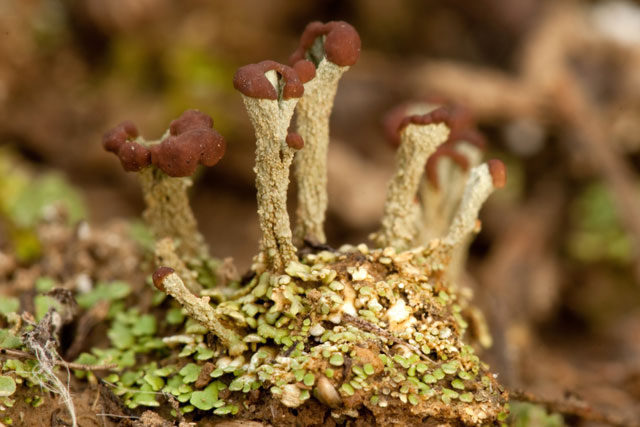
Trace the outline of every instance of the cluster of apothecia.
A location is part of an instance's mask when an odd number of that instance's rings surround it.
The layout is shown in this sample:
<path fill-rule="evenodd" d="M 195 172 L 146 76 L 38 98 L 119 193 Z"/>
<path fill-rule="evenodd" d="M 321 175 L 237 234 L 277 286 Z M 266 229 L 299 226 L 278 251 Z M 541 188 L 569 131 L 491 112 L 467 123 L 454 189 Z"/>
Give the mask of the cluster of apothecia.
<path fill-rule="evenodd" d="M 213 129 L 213 120 L 208 116 L 196 110 L 187 110 L 177 119 L 170 123 L 168 135 L 160 141 L 154 142 L 148 142 L 141 139 L 137 128 L 131 121 L 125 121 L 106 133 L 103 138 L 103 145 L 106 150 L 114 153 L 118 156 L 125 171 L 138 171 L 153 164 L 169 176 L 176 177 L 188 176 L 192 175 L 199 164 L 206 166 L 213 166 L 222 158 L 225 152 L 226 144 L 225 140 L 218 132 Z"/>

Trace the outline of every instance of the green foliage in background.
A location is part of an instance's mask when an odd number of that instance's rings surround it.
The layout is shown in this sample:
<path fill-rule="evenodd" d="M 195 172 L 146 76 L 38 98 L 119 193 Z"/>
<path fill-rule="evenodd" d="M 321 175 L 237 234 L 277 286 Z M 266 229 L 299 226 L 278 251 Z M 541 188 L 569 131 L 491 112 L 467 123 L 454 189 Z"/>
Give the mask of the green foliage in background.
<path fill-rule="evenodd" d="M 37 223 L 47 218 L 53 209 L 59 207 L 66 213 L 69 223 L 72 224 L 86 217 L 86 209 L 81 196 L 60 174 L 50 172 L 35 176 L 21 162 L 17 155 L 7 148 L 1 148 L 0 153 L 0 221 L 6 224 L 8 239 L 19 259 L 26 261 L 36 258 L 40 253 L 40 245 L 34 229 Z"/>
<path fill-rule="evenodd" d="M 513 402 L 510 404 L 511 410 L 510 422 L 509 425 L 513 427 L 564 427 L 565 425 L 562 415 L 557 414 L 548 414 L 546 410 L 541 406 L 529 403 Z"/>
<path fill-rule="evenodd" d="M 31 227 L 35 226 L 37 222 L 46 217 L 48 209 L 56 205 L 62 205 L 68 215 L 70 223 L 74 223 L 86 217 L 86 211 L 81 197 L 77 191 L 71 187 L 69 183 L 60 175 L 51 173 L 37 178 L 29 182 L 16 196 L 6 208 L 10 217 L 15 224 L 21 227 Z"/>
<path fill-rule="evenodd" d="M 632 259 L 632 247 L 630 239 L 621 227 L 614 203 L 609 192 L 603 183 L 597 182 L 584 188 L 575 198 L 571 207 L 571 221 L 572 229 L 569 236 L 568 245 L 568 250 L 571 256 L 578 260 L 591 263 L 600 261 L 613 262 L 619 264 L 629 264 Z"/>

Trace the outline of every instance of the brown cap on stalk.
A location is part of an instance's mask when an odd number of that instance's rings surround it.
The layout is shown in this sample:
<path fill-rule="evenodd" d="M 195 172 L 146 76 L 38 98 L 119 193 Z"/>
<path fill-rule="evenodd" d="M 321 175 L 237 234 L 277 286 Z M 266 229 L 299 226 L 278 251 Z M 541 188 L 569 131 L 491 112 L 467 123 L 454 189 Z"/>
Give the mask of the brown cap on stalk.
<path fill-rule="evenodd" d="M 295 65 L 299 61 L 307 59 L 306 55 L 308 50 L 312 47 L 316 39 L 321 36 L 325 36 L 323 48 L 325 56 L 329 61 L 339 66 L 350 66 L 355 64 L 359 58 L 361 49 L 361 41 L 358 33 L 353 26 L 343 21 L 333 21 L 325 23 L 316 21 L 308 24 L 301 36 L 299 45 L 289 59 L 290 64 Z"/>
<path fill-rule="evenodd" d="M 441 145 L 429 158 L 426 165 L 426 176 L 430 183 L 437 189 L 439 185 L 437 173 L 437 164 L 442 157 L 447 157 L 453 160 L 462 170 L 469 170 L 469 161 L 461 151 L 456 150 L 456 143 L 468 143 L 484 151 L 487 145 L 485 138 L 475 127 L 473 116 L 469 109 L 437 96 L 431 96 L 420 101 L 405 103 L 398 106 L 388 112 L 382 120 L 385 136 L 395 148 L 400 144 L 400 134 L 403 128 L 411 123 L 418 124 L 426 124 L 440 122 L 446 123 L 450 130 L 449 136 L 445 144 Z M 411 107 L 420 104 L 425 106 L 432 105 L 441 105 L 424 115 L 410 115 Z"/>
<path fill-rule="evenodd" d="M 278 96 L 277 90 L 265 75 L 266 72 L 274 70 L 281 75 L 285 82 L 282 95 L 284 99 L 298 98 L 302 96 L 304 92 L 304 87 L 296 71 L 291 67 L 270 60 L 266 60 L 256 64 L 250 64 L 239 68 L 236 72 L 233 79 L 234 88 L 241 92 L 244 95 L 253 98 L 277 100 Z"/>
<path fill-rule="evenodd" d="M 383 122 L 384 134 L 393 147 L 398 147 L 400 144 L 400 135 L 403 129 L 410 124 L 414 124 L 425 125 L 435 123 L 446 123 L 448 126 L 451 120 L 450 115 L 450 108 L 446 106 L 440 106 L 425 114 L 408 114 L 410 104 L 403 104 L 393 109 L 383 117 Z"/>
<path fill-rule="evenodd" d="M 400 136 L 402 129 L 411 123 L 415 124 L 446 123 L 450 130 L 450 134 L 447 142 L 460 140 L 459 136 L 464 134 L 474 128 L 474 121 L 470 110 L 459 105 L 448 102 L 441 97 L 433 96 L 420 101 L 404 103 L 398 106 L 389 111 L 383 118 L 382 123 L 385 136 L 392 146 L 397 147 L 400 143 Z M 433 105 L 434 109 L 425 114 L 410 114 L 411 106 L 420 104 L 427 105 Z M 473 139 L 473 144 L 478 139 Z"/>
<path fill-rule="evenodd" d="M 157 268 L 152 275 L 152 280 L 155 287 L 160 291 L 164 292 L 165 290 L 163 283 L 164 278 L 170 274 L 175 272 L 175 270 L 169 267 L 160 266 L 162 267 Z"/>
<path fill-rule="evenodd" d="M 196 110 L 187 110 L 177 119 L 170 123 L 170 135 L 160 143 L 151 147 L 151 162 L 169 176 L 179 177 L 192 175 L 199 164 L 206 166 L 214 166 L 223 157 L 226 147 L 226 141 L 219 133 L 212 128 L 213 120 L 208 116 Z"/>
<path fill-rule="evenodd" d="M 425 114 L 419 115 L 412 115 L 406 116 L 400 121 L 397 130 L 400 134 L 404 128 L 411 124 L 422 125 L 426 125 L 438 123 L 442 123 L 447 124 L 451 129 L 452 117 L 452 109 L 446 106 L 441 106 Z"/>
<path fill-rule="evenodd" d="M 226 148 L 226 142 L 222 136 L 212 128 L 213 120 L 208 116 L 196 110 L 187 110 L 177 119 L 170 123 L 170 135 L 160 143 L 149 147 L 132 140 L 138 136 L 137 128 L 130 122 L 124 122 L 107 132 L 103 138 L 103 146 L 108 151 L 114 152 L 119 158 L 125 171 L 138 171 L 152 164 L 170 176 L 176 177 L 192 175 L 198 164 L 209 166 L 215 165 L 223 156 Z"/>

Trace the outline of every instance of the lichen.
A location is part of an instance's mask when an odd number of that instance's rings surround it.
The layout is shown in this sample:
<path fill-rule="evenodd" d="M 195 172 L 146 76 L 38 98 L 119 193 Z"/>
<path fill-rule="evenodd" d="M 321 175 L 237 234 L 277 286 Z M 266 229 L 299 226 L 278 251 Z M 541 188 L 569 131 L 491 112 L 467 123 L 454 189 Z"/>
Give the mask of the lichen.
<path fill-rule="evenodd" d="M 345 247 L 335 252 L 323 251 L 291 262 L 283 274 L 263 273 L 254 277 L 245 287 L 243 296 L 225 304 L 243 319 L 246 331 L 243 340 L 250 350 L 232 359 L 223 348 L 214 349 L 205 359 L 215 364 L 208 382 L 217 381 L 233 392 L 223 403 L 238 406 L 244 412 L 242 395 L 257 390 L 268 393 L 287 407 L 297 408 L 314 396 L 327 405 L 336 417 L 346 416 L 350 411 L 367 408 L 383 420 L 387 406 L 407 404 L 409 413 L 444 420 L 459 420 L 471 426 L 496 419 L 504 410 L 506 395 L 464 337 L 471 319 L 464 316 L 471 304 L 453 283 L 448 282 L 441 267 L 448 256 L 447 246 L 443 243 L 410 252 L 397 253 L 393 250 Z M 204 341 L 201 334 L 194 337 L 183 346 L 182 355 L 197 358 Z M 188 373 L 184 368 L 178 373 L 185 384 L 195 381 L 199 372 Z M 194 391 L 175 390 L 179 400 Z M 176 280 L 173 274 L 164 278 L 165 286 Z M 199 392 L 194 399 L 204 398 Z"/>
<path fill-rule="evenodd" d="M 501 161 L 469 162 L 473 169 L 456 171 L 456 186 L 439 186 L 439 191 L 454 190 L 450 202 L 429 206 L 433 196 L 423 193 L 426 161 L 462 127 L 453 110 L 431 107 L 398 121 L 399 141 L 396 171 L 390 183 L 380 230 L 373 237 L 374 244 L 345 245 L 335 250 L 324 244 L 325 174 L 324 168 L 328 138 L 328 120 L 339 76 L 357 59 L 361 45 L 354 28 L 345 23 L 313 23 L 297 54 L 309 57 L 318 68 L 314 78 L 298 60 L 292 68 L 269 60 L 239 68 L 233 83 L 241 93 L 256 136 L 256 185 L 262 241 L 250 271 L 233 286 L 211 287 L 216 278 L 226 278 L 229 265 L 212 261 L 188 203 L 187 190 L 197 164 L 213 165 L 221 156 L 223 139 L 211 128 L 213 120 L 193 110 L 172 123 L 162 142 L 142 140 L 131 123 L 120 124 L 105 136 L 105 147 L 119 156 L 125 169 L 139 172 L 147 207 L 143 216 L 154 237 L 155 270 L 146 287 L 135 287 L 152 303 L 139 306 L 123 282 L 91 284 L 76 297 L 82 310 L 103 303 L 109 344 L 80 354 L 75 362 L 87 365 L 116 365 L 102 380 L 128 408 L 161 407 L 170 395 L 174 415 L 232 416 L 278 423 L 274 412 L 312 409 L 345 425 L 351 418 L 366 417 L 381 426 L 400 416 L 409 423 L 423 420 L 460 425 L 482 425 L 501 422 L 507 413 L 507 394 L 474 350 L 490 341 L 478 309 L 470 303 L 471 293 L 449 273 L 452 259 L 478 229 L 478 212 L 493 190 L 504 184 L 505 171 Z M 287 209 L 289 170 L 295 156 L 301 195 L 297 236 L 304 250 L 295 247 Z M 0 341 L 28 351 L 28 336 L 20 325 L 0 330 Z M 444 215 L 437 223 L 437 233 L 425 238 L 425 219 Z M 287 131 L 297 107 L 301 137 Z M 9 320 L 16 303 L 9 301 L 0 305 L 0 314 Z M 3 364 L 3 371 L 21 369 L 29 370 L 11 359 Z M 97 383 L 95 373 L 77 369 L 75 375 Z M 471 328 L 485 332 L 475 337 L 466 332 Z M 46 306 L 46 316 L 59 310 Z"/>
<path fill-rule="evenodd" d="M 420 185 L 420 179 L 424 173 L 424 168 L 428 158 L 436 149 L 440 145 L 446 141 L 449 135 L 449 128 L 443 123 L 434 122 L 427 124 L 409 124 L 401 133 L 402 141 L 398 150 L 396 172 L 389 185 L 384 215 L 382 219 L 382 229 L 371 238 L 381 247 L 391 246 L 403 250 L 408 249 L 415 238 L 417 233 L 417 207 L 413 202 Z"/>
<path fill-rule="evenodd" d="M 292 237 L 286 205 L 287 191 L 289 180 L 289 169 L 296 151 L 286 143 L 287 130 L 299 98 L 282 99 L 282 94 L 287 83 L 280 82 L 275 70 L 264 73 L 268 81 L 277 91 L 279 99 L 256 98 L 242 94 L 243 100 L 256 133 L 256 184 L 258 199 L 258 212 L 262 234 L 262 239 L 260 243 L 261 250 L 269 269 L 281 270 L 295 258 L 296 250 L 292 242 Z"/>
<path fill-rule="evenodd" d="M 148 167 L 139 172 L 140 180 L 146 207 L 143 213 L 143 218 L 157 239 L 170 238 L 176 242 L 179 252 L 184 260 L 192 260 L 202 256 L 208 252 L 203 238 L 198 229 L 197 222 L 190 207 L 187 192 L 192 185 L 192 179 L 188 177 L 171 177 L 154 167 Z"/>
<path fill-rule="evenodd" d="M 297 107 L 297 130 L 305 142 L 305 147 L 295 158 L 295 175 L 298 187 L 297 224 L 295 230 L 295 236 L 300 243 L 306 239 L 316 243 L 325 243 L 324 222 L 328 203 L 327 190 L 327 157 L 329 141 L 329 121 L 339 80 L 343 73 L 348 70 L 348 66 L 341 67 L 323 58 L 317 66 L 316 76 L 305 84 L 305 92 Z"/>
<path fill-rule="evenodd" d="M 249 278 L 237 292 L 212 307 L 207 296 L 199 297 L 185 287 L 179 273 L 164 266 L 153 274 L 156 288 L 174 297 L 198 326 L 186 322 L 184 331 L 163 341 L 181 349 L 178 356 L 194 360 L 175 373 L 180 380 L 166 391 L 191 407 L 250 417 L 251 407 L 242 395 L 256 393 L 287 408 L 302 408 L 316 398 L 337 420 L 357 416 L 366 409 L 382 424 L 392 408 L 403 407 L 408 416 L 477 425 L 498 420 L 505 412 L 506 394 L 476 354 L 466 331 L 479 317 L 465 292 L 446 274 L 452 255 L 477 229 L 479 208 L 493 190 L 504 184 L 504 167 L 498 160 L 479 165 L 462 175 L 466 184 L 453 196 L 455 209 L 448 208 L 445 233 L 420 243 L 420 221 L 427 217 L 426 207 L 416 203 L 427 160 L 460 124 L 453 110 L 437 107 L 402 119 L 397 128 L 400 135 L 396 172 L 390 183 L 381 230 L 372 237 L 378 247 L 346 245 L 337 250 L 309 250 L 299 254 L 293 244 L 286 204 L 289 168 L 298 149 L 297 174 L 304 201 L 299 207 L 297 238 L 313 245 L 324 242 L 323 219 L 325 203 L 322 194 L 326 183 L 321 173 L 307 170 L 312 157 L 315 167 L 322 166 L 328 140 L 328 118 L 338 79 L 346 67 L 335 69 L 324 58 L 321 36 L 312 43 L 303 36 L 302 46 L 310 49 L 310 59 L 319 68 L 313 78 L 306 74 L 307 63 L 290 68 L 270 60 L 240 68 L 233 81 L 242 96 L 256 133 L 256 182 L 262 241 Z M 312 145 L 308 151 L 296 135 L 294 147 L 286 130 L 300 98 L 298 130 Z M 210 332 L 218 339 L 213 344 L 203 338 Z M 296 68 L 306 75 L 296 78 Z M 184 384 L 198 384 L 198 390 Z"/>

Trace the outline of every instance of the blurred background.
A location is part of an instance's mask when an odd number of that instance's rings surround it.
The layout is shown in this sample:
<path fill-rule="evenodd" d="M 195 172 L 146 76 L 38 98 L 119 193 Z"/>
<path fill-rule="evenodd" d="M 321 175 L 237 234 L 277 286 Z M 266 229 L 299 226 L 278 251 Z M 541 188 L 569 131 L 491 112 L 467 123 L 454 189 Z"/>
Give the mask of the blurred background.
<path fill-rule="evenodd" d="M 137 176 L 123 172 L 116 157 L 102 151 L 101 133 L 127 118 L 135 122 L 146 139 L 159 139 L 171 120 L 190 107 L 212 115 L 215 127 L 228 141 L 227 155 L 216 167 L 201 171 L 193 190 L 192 204 L 215 257 L 232 256 L 242 271 L 248 267 L 259 240 L 253 172 L 254 135 L 239 95 L 232 87 L 232 75 L 239 66 L 270 58 L 285 63 L 306 24 L 313 20 L 346 20 L 360 32 L 363 49 L 360 61 L 342 78 L 333 113 L 329 179 L 330 206 L 327 228 L 330 244 L 359 243 L 378 227 L 387 183 L 393 171 L 394 151 L 385 140 L 380 122 L 384 113 L 400 102 L 437 94 L 470 107 L 489 142 L 488 156 L 502 159 L 508 167 L 509 186 L 493 196 L 482 211 L 483 228 L 473 245 L 466 281 L 487 316 L 495 343 L 485 356 L 503 384 L 560 399 L 576 395 L 600 409 L 638 420 L 640 413 L 640 3 L 628 1 L 490 0 L 471 2 L 460 0 L 331 0 L 310 2 L 242 0 L 0 0 L 0 190 L 11 191 L 5 173 L 17 162 L 34 173 L 54 172 L 80 192 L 88 219 L 97 225 L 119 217 L 138 218 L 143 208 Z M 6 224 L 0 227 L 0 248 L 10 246 Z"/>

